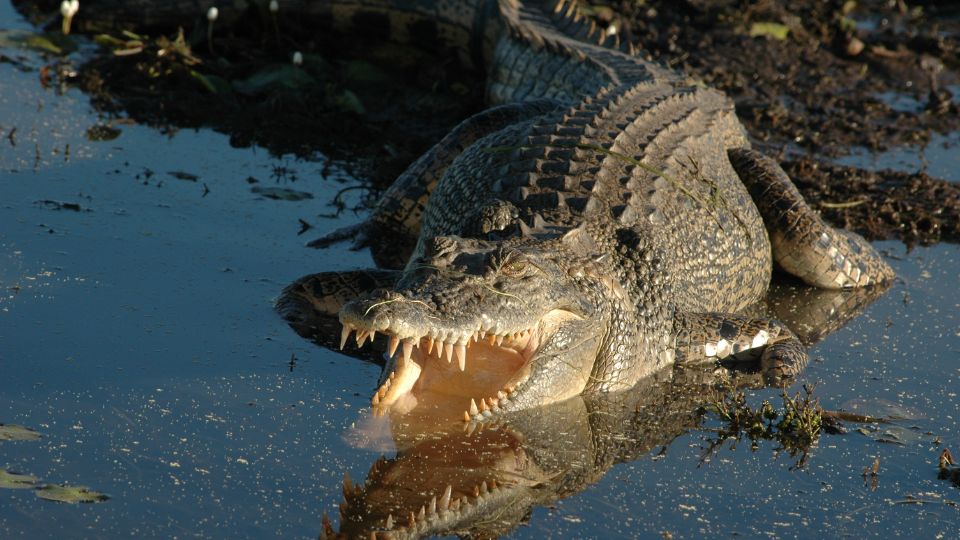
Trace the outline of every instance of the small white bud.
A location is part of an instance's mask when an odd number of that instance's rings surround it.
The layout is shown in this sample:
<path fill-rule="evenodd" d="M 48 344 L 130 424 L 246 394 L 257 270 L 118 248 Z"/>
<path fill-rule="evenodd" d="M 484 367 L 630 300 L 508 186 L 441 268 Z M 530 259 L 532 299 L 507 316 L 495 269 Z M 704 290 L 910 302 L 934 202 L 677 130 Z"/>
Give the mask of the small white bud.
<path fill-rule="evenodd" d="M 279 8 L 279 2 L 276 0 L 270 0 L 269 5 L 268 7 L 270 12 L 275 14 L 278 12 Z"/>
<path fill-rule="evenodd" d="M 302 65 L 303 61 L 303 56 L 301 52 L 297 51 L 293 53 L 292 61 L 294 65 L 298 66 Z"/>
<path fill-rule="evenodd" d="M 207 12 L 207 17 L 208 21 L 213 22 L 217 19 L 219 13 L 218 8 L 214 6 L 215 7 L 210 7 L 208 11 Z"/>
<path fill-rule="evenodd" d="M 72 17 L 78 12 L 79 8 L 79 0 L 63 0 L 60 6 L 60 11 L 62 16 L 68 18 Z"/>
<path fill-rule="evenodd" d="M 612 36 L 617 34 L 618 30 L 616 25 L 615 24 L 611 24 L 607 27 L 605 32 L 607 36 Z"/>

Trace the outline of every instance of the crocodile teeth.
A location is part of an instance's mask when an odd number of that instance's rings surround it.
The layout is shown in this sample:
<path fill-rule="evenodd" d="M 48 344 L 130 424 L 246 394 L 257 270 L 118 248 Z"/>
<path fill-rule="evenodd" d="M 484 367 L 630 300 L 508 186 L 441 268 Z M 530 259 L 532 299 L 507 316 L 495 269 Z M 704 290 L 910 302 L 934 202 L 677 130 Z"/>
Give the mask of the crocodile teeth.
<path fill-rule="evenodd" d="M 436 344 L 436 348 L 434 349 L 434 353 L 437 358 L 439 359 L 441 358 L 443 349 L 445 344 L 442 340 L 438 340 Z"/>
<path fill-rule="evenodd" d="M 322 524 L 325 534 L 332 537 L 335 533 L 328 515 L 326 511 L 323 511 Z"/>
<path fill-rule="evenodd" d="M 457 344 L 455 349 L 460 371 L 465 371 L 466 363 L 466 346 L 463 344 Z"/>
<path fill-rule="evenodd" d="M 504 336 L 502 335 L 497 335 L 496 338 L 496 344 L 497 346 L 501 346 L 504 340 Z"/>
<path fill-rule="evenodd" d="M 434 345 L 434 339 L 431 337 L 427 337 L 427 349 L 426 354 L 428 355 L 433 351 Z"/>
<path fill-rule="evenodd" d="M 393 357 L 400 343 L 400 339 L 394 335 L 389 338 L 388 355 L 391 359 Z"/>
<path fill-rule="evenodd" d="M 425 506 L 422 505 L 417 515 L 418 522 L 419 521 L 421 521 L 425 519 L 426 511 Z"/>
<path fill-rule="evenodd" d="M 340 350 L 343 350 L 352 330 L 350 326 L 344 323 L 341 334 Z"/>
<path fill-rule="evenodd" d="M 433 496 L 429 504 L 429 506 L 428 510 L 431 516 L 436 515 L 437 513 L 437 497 Z"/>
<path fill-rule="evenodd" d="M 529 334 L 529 338 L 525 347 L 521 354 L 526 358 L 530 357 L 539 345 L 540 337 L 539 332 L 531 331 Z"/>
<path fill-rule="evenodd" d="M 483 481 L 480 486 L 480 490 L 481 494 L 486 494 L 488 491 L 488 487 L 486 481 Z"/>
<path fill-rule="evenodd" d="M 446 510 L 449 506 L 451 498 L 452 490 L 452 486 L 448 484 L 443 494 L 438 502 L 439 506 L 441 510 Z"/>
<path fill-rule="evenodd" d="M 444 353 L 448 362 L 448 363 L 452 361 L 453 351 L 453 344 L 448 342 L 444 344 Z"/>
<path fill-rule="evenodd" d="M 393 519 L 392 514 L 388 514 L 388 518 L 386 520 L 384 528 L 390 531 L 393 527 Z"/>
<path fill-rule="evenodd" d="M 470 405 L 469 414 L 473 416 L 479 414 L 479 410 L 477 407 L 475 400 L 471 397 Z"/>
<path fill-rule="evenodd" d="M 403 342 L 403 361 L 410 361 L 414 345 L 413 341 L 405 340 Z"/>

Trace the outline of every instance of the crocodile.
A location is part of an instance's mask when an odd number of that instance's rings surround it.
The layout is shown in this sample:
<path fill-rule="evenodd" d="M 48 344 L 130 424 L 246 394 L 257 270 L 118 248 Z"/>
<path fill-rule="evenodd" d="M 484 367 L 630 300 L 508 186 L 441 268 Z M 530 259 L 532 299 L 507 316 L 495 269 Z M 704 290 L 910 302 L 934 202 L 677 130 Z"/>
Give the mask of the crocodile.
<path fill-rule="evenodd" d="M 338 523 L 324 513 L 320 538 L 413 538 L 447 536 L 486 538 L 508 536 L 513 529 L 530 520 L 536 507 L 551 507 L 560 499 L 570 497 L 596 483 L 615 465 L 637 460 L 659 449 L 666 451 L 675 438 L 703 425 L 704 413 L 733 390 L 763 386 L 762 373 L 733 373 L 723 368 L 704 364 L 660 371 L 626 391 L 586 394 L 536 408 L 514 411 L 484 423 L 463 424 L 453 416 L 440 421 L 429 411 L 421 421 L 414 412 L 390 414 L 384 419 L 363 415 L 346 438 L 358 446 L 396 449 L 395 455 L 379 457 L 372 465 L 364 481 L 355 484 L 345 473 Z M 767 313 L 783 318 L 807 347 L 818 341 L 829 331 L 845 324 L 884 292 L 883 287 L 861 288 L 849 291 L 816 289 L 789 283 L 775 283 L 765 300 Z M 787 449 L 802 464 L 807 448 L 791 444 L 791 434 L 781 431 L 778 450 Z M 705 452 L 717 449 L 716 443 L 729 440 L 728 435 L 716 435 Z"/>
<path fill-rule="evenodd" d="M 355 248 L 370 248 L 379 269 L 307 275 L 285 289 L 276 305 L 290 323 L 308 328 L 327 316 L 341 322 L 340 349 L 353 340 L 359 346 L 378 337 L 390 356 L 372 401 L 375 411 L 408 411 L 430 393 L 454 397 L 465 421 L 483 421 L 503 413 L 539 407 L 580 395 L 622 391 L 663 370 L 680 363 L 758 361 L 767 384 L 788 385 L 807 363 L 806 349 L 790 329 L 777 320 L 745 312 L 765 296 L 775 266 L 814 287 L 833 289 L 863 288 L 889 282 L 895 274 L 873 247 L 857 234 L 828 226 L 804 200 L 778 163 L 753 149 L 728 96 L 642 57 L 612 29 L 599 28 L 570 1 L 467 0 L 462 2 L 376 1 L 328 1 L 316 7 L 332 25 L 361 33 L 373 29 L 396 40 L 418 41 L 425 34 L 459 60 L 483 66 L 489 108 L 463 121 L 396 179 L 364 223 L 336 230 L 312 243 L 317 248 L 353 238 Z"/>

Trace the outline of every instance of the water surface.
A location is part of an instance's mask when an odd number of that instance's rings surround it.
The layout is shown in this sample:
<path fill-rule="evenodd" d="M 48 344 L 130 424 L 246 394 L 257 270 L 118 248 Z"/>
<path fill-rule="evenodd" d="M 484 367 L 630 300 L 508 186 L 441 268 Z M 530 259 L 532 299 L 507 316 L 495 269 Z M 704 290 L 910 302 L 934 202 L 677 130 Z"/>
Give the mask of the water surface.
<path fill-rule="evenodd" d="M 272 155 L 256 148 L 231 148 L 227 136 L 207 130 L 162 131 L 97 116 L 82 92 L 41 87 L 38 69 L 50 60 L 35 53 L 3 48 L 17 62 L 0 65 L 0 422 L 28 425 L 44 434 L 40 441 L 0 442 L 0 467 L 32 474 L 47 482 L 87 485 L 112 497 L 102 504 L 73 506 L 40 500 L 29 490 L 0 490 L 0 530 L 4 538 L 221 537 L 316 538 L 324 510 L 336 516 L 343 473 L 361 479 L 381 451 L 350 445 L 352 427 L 365 419 L 380 368 L 315 346 L 296 336 L 272 310 L 272 300 L 284 285 L 307 272 L 370 266 L 369 256 L 339 247 L 320 252 L 303 248 L 299 217 L 326 231 L 362 218 L 348 213 L 337 219 L 318 218 L 338 190 L 360 182 L 343 172 L 343 164 Z M 960 456 L 960 420 L 957 409 L 960 380 L 960 251 L 954 244 L 907 250 L 896 241 L 879 244 L 902 279 L 860 317 L 813 348 L 814 360 L 805 375 L 828 410 L 864 406 L 909 411 L 910 420 L 822 437 L 801 470 L 770 441 L 754 451 L 746 442 L 703 457 L 710 431 L 690 430 L 663 449 L 614 468 L 595 484 L 549 508 L 536 508 L 528 523 L 511 533 L 518 538 L 701 536 L 781 537 L 954 536 L 960 525 L 960 489 L 937 478 L 937 456 L 945 446 Z M 289 188 L 311 193 L 312 199 L 288 201 L 264 198 L 251 190 L 256 186 Z M 91 141 L 87 129 L 108 123 L 121 132 L 115 140 Z M 4 28 L 28 28 L 3 1 L 0 10 Z M 879 457 L 881 466 L 875 487 L 861 473 Z M 750 391 L 751 402 L 777 398 L 774 390 Z M 957 167 L 937 171 L 955 181 Z M 910 159 L 910 150 L 903 150 L 892 163 Z"/>

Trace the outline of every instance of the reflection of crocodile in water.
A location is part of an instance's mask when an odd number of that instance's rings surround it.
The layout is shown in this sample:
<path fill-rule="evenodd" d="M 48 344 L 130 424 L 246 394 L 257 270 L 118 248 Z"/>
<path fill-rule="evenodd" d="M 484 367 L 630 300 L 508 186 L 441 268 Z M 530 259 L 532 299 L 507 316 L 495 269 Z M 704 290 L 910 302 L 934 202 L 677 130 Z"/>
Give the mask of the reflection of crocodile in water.
<path fill-rule="evenodd" d="M 359 246 L 370 246 L 381 266 L 398 266 L 413 249 L 404 269 L 309 275 L 287 288 L 278 305 L 288 319 L 302 327 L 339 311 L 344 344 L 354 331 L 358 345 L 385 333 L 392 358 L 372 402 L 381 410 L 408 410 L 425 391 L 458 395 L 468 420 L 546 404 L 584 393 L 621 390 L 675 362 L 757 357 L 769 383 L 785 383 L 806 364 L 806 351 L 792 333 L 778 321 L 736 314 L 762 297 L 769 285 L 773 262 L 814 287 L 853 288 L 890 280 L 893 272 L 866 241 L 854 234 L 828 227 L 806 203 L 777 164 L 753 151 L 727 97 L 621 49 L 614 36 L 595 29 L 568 0 L 538 5 L 502 0 L 451 3 L 395 2 L 332 2 L 323 5 L 336 25 L 373 26 L 392 36 L 433 36 L 466 58 L 482 58 L 488 74 L 487 95 L 494 107 L 463 122 L 407 170 L 389 189 L 366 224 L 334 232 L 316 243 L 320 246 L 353 237 Z"/>
<path fill-rule="evenodd" d="M 457 426 L 438 432 L 436 427 L 418 436 L 408 427 L 396 428 L 392 434 L 399 451 L 393 458 L 380 458 L 371 468 L 365 482 L 355 485 L 345 477 L 338 531 L 324 515 L 322 538 L 412 538 L 455 535 L 473 538 L 494 538 L 505 534 L 528 519 L 532 510 L 579 492 L 595 482 L 614 464 L 636 459 L 697 425 L 708 388 L 695 384 L 646 377 L 637 390 L 576 397 L 540 408 L 510 414 L 508 421 L 492 427 L 481 425 L 474 431 Z M 697 375 L 699 371 L 660 372 L 660 376 Z"/>

